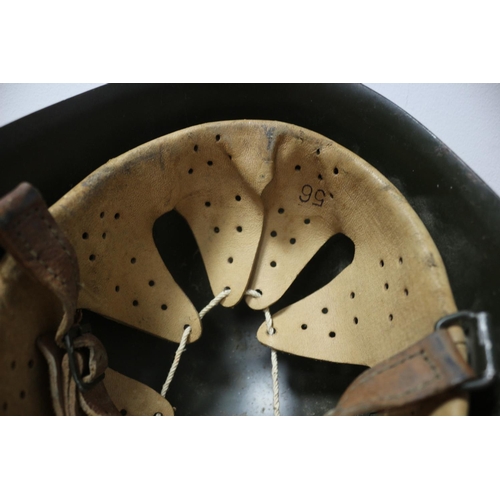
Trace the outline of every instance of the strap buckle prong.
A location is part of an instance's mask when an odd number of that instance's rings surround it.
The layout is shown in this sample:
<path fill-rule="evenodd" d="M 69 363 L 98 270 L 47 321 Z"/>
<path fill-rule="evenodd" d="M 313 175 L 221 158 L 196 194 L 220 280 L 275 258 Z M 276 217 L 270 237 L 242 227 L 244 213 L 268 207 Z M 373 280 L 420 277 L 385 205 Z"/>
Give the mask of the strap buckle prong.
<path fill-rule="evenodd" d="M 64 341 L 68 355 L 69 366 L 73 378 L 80 392 L 86 392 L 104 379 L 104 373 L 90 382 L 84 382 L 78 370 L 75 358 L 74 343 L 74 339 L 83 333 L 86 333 L 90 331 L 90 326 L 86 325 L 82 326 L 79 324 L 74 324 L 64 337 Z"/>
<path fill-rule="evenodd" d="M 435 324 L 435 329 L 445 329 L 451 326 L 459 326 L 463 327 L 466 337 L 469 356 L 469 362 L 471 366 L 478 375 L 478 378 L 467 382 L 462 385 L 463 390 L 474 390 L 481 389 L 487 386 L 492 382 L 496 375 L 496 369 L 493 351 L 493 347 L 491 331 L 491 317 L 489 313 L 483 312 L 476 313 L 469 311 L 461 311 L 442 318 Z M 479 374 L 481 366 L 483 367 L 481 375 Z"/>

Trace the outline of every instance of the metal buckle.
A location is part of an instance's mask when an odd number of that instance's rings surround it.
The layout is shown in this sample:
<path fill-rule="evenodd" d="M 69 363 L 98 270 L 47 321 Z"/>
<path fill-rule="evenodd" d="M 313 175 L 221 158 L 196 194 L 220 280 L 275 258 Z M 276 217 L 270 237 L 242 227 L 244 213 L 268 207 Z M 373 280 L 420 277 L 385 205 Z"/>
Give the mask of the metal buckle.
<path fill-rule="evenodd" d="M 82 326 L 78 324 L 72 326 L 65 336 L 64 341 L 68 355 L 69 365 L 72 376 L 78 388 L 82 392 L 86 392 L 102 380 L 104 379 L 104 373 L 90 382 L 84 382 L 81 377 L 81 374 L 78 372 L 76 363 L 73 343 L 74 339 L 83 333 L 90 333 L 90 326 L 86 325 Z"/>
<path fill-rule="evenodd" d="M 457 325 L 463 327 L 466 334 L 467 345 L 469 354 L 469 362 L 473 369 L 478 374 L 478 378 L 463 384 L 462 388 L 470 391 L 484 388 L 492 382 L 496 375 L 496 370 L 493 349 L 491 331 L 491 318 L 489 313 L 484 312 L 476 313 L 469 311 L 461 311 L 442 318 L 438 320 L 435 326 L 435 330 Z M 484 367 L 480 376 L 479 375 L 480 364 L 478 359 L 482 356 L 482 366 Z"/>

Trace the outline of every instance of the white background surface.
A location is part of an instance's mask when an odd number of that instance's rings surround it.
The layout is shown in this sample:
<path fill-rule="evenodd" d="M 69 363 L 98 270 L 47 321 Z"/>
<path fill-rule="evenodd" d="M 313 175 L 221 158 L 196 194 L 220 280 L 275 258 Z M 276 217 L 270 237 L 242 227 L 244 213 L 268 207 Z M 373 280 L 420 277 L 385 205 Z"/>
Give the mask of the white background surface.
<path fill-rule="evenodd" d="M 500 84 L 388 84 L 372 83 L 366 85 L 395 103 L 417 119 L 461 158 L 500 196 Z M 0 126 L 4 125 L 45 107 L 96 87 L 102 84 L 0 84 Z"/>
<path fill-rule="evenodd" d="M 295 4 L 264 0 L 251 2 L 169 2 L 153 0 L 138 2 L 97 1 L 75 2 L 21 0 L 2 3 L 0 22 L 0 82 L 79 81 L 313 81 L 500 82 L 498 4 L 492 1 L 452 2 L 446 0 L 321 2 L 313 0 Z M 403 491 L 409 499 L 426 498 L 431 483 L 436 496 L 458 500 L 487 497 L 499 489 L 496 460 L 468 460 L 464 476 L 458 481 L 442 480 L 464 469 L 464 456 L 483 457 L 500 448 L 499 421 L 470 419 L 419 420 L 409 434 L 404 419 L 359 419 L 331 420 L 287 419 L 223 419 L 176 420 L 174 432 L 166 432 L 164 420 L 120 419 L 85 419 L 75 434 L 73 421 L 56 419 L 11 420 L 0 428 L 2 448 L 2 489 L 7 498 L 40 496 L 42 490 L 50 491 L 54 500 L 66 498 L 68 491 L 75 492 L 75 460 L 60 461 L 60 449 L 66 449 L 69 434 L 78 453 L 78 464 L 92 462 L 93 478 L 104 495 L 123 498 L 155 497 L 166 488 L 172 495 L 204 496 L 208 488 L 217 489 L 220 500 L 234 498 L 234 484 L 244 485 L 247 496 L 321 496 L 335 488 L 336 495 L 370 497 L 381 491 L 387 500 L 399 500 Z M 457 85 L 457 92 L 443 86 L 406 85 L 373 87 L 410 112 L 460 156 L 499 193 L 496 159 L 498 155 L 498 87 L 495 97 L 475 86 Z M 19 90 L 0 86 L 0 123 L 12 103 L 18 111 L 38 93 L 37 85 L 22 91 L 22 103 L 6 96 Z M 268 474 L 248 474 L 255 469 L 255 457 L 269 461 Z M 191 460 L 195 442 L 199 466 L 193 482 L 192 468 L 184 466 Z M 114 454 L 96 454 L 94 443 L 102 443 Z M 424 462 L 428 481 L 414 481 Z M 54 489 L 53 464 L 58 463 L 58 487 Z M 360 453 L 359 443 L 367 450 L 377 450 L 377 461 L 371 453 Z M 472 156 L 477 150 L 486 151 L 486 160 Z M 232 481 L 220 481 L 220 470 Z"/>

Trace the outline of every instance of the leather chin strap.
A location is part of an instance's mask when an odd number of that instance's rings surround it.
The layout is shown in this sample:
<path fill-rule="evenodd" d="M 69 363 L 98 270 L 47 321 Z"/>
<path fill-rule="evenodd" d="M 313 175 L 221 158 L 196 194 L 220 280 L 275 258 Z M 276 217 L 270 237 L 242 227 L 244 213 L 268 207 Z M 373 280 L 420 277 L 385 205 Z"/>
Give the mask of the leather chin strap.
<path fill-rule="evenodd" d="M 85 333 L 74 339 L 71 353 L 62 351 L 63 341 L 74 321 L 78 291 L 79 276 L 77 259 L 72 246 L 51 215 L 39 192 L 29 184 L 24 183 L 0 200 L 0 242 L 30 276 L 53 294 L 61 306 L 63 314 L 56 332 L 39 336 L 36 343 L 48 363 L 52 404 L 55 414 L 60 416 L 93 415 L 108 416 L 124 414 L 139 415 L 148 410 L 153 414 L 172 415 L 173 411 L 169 403 L 153 390 L 116 372 L 108 369 L 108 359 L 104 346 L 93 334 Z M 108 393 L 108 385 L 120 407 L 120 412 Z M 81 375 L 82 380 L 79 388 L 74 371 Z M 139 404 L 131 399 L 137 400 L 138 393 L 142 394 Z M 111 379 L 104 383 L 103 379 L 105 374 Z M 123 388 L 129 389 L 124 395 Z"/>
<path fill-rule="evenodd" d="M 67 331 L 72 326 L 75 314 L 78 295 L 79 271 L 77 258 L 72 246 L 48 210 L 46 205 L 39 192 L 27 183 L 22 183 L 13 191 L 0 200 L 0 243 L 32 277 L 46 287 L 58 298 L 63 310 L 63 316 L 56 333 L 56 341 L 62 347 L 62 338 Z"/>
<path fill-rule="evenodd" d="M 419 413 L 421 403 L 459 387 L 466 382 L 476 378 L 476 374 L 466 362 L 456 347 L 447 330 L 438 330 L 422 340 L 363 373 L 350 385 L 342 396 L 336 408 L 327 414 L 333 416 L 366 415 L 381 414 L 385 415 L 398 414 L 405 406 L 408 413 Z"/>

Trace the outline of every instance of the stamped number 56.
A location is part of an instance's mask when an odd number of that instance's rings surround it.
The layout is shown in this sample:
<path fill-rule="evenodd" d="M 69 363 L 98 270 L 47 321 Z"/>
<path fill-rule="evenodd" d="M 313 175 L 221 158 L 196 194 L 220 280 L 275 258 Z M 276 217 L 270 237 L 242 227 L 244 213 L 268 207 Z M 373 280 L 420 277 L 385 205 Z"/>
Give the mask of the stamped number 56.
<path fill-rule="evenodd" d="M 311 201 L 313 205 L 321 207 L 323 204 L 325 197 L 325 192 L 321 189 L 314 191 L 313 187 L 307 184 L 302 187 L 302 193 L 299 197 L 300 201 L 304 203 Z M 315 197 L 312 198 L 313 192 Z"/>

